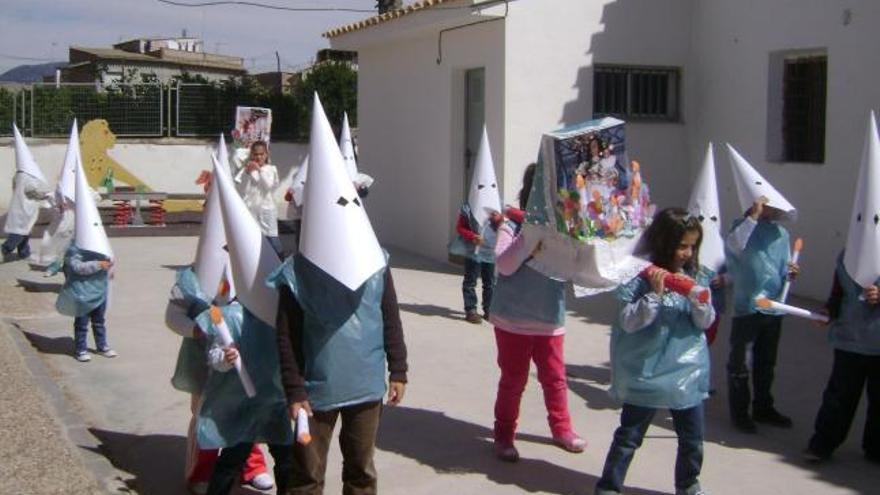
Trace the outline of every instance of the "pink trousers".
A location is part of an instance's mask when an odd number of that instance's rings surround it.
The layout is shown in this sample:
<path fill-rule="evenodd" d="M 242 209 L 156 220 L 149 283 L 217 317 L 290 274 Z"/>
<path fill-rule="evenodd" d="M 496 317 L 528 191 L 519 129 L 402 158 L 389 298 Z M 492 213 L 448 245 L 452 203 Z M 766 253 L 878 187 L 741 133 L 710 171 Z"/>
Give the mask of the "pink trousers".
<path fill-rule="evenodd" d="M 535 362 L 538 378 L 543 390 L 544 399 L 548 414 L 547 418 L 553 437 L 558 438 L 572 432 L 572 428 L 567 399 L 567 382 L 565 372 L 563 349 L 564 335 L 550 336 L 536 336 L 515 334 L 496 327 L 495 331 L 498 354 L 497 362 L 501 372 L 495 406 L 495 417 L 494 436 L 497 443 L 512 444 L 515 436 L 521 400 L 528 378 L 531 361 Z"/>

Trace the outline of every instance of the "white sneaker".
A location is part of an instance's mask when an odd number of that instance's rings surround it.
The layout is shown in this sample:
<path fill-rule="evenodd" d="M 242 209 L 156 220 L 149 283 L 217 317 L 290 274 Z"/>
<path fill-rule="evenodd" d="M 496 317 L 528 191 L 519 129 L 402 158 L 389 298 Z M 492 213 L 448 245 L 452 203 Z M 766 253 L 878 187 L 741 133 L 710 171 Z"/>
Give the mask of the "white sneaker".
<path fill-rule="evenodd" d="M 101 350 L 97 351 L 97 353 L 106 358 L 113 358 L 118 356 L 118 353 L 112 349 L 108 348 L 109 349 Z"/>
<path fill-rule="evenodd" d="M 259 490 L 264 491 L 271 490 L 274 486 L 274 481 L 272 477 L 267 473 L 261 473 L 254 477 L 249 483 L 253 487 Z"/>
<path fill-rule="evenodd" d="M 91 356 L 87 353 L 77 353 L 79 354 L 75 354 L 75 359 L 80 362 L 88 362 L 91 360 Z"/>

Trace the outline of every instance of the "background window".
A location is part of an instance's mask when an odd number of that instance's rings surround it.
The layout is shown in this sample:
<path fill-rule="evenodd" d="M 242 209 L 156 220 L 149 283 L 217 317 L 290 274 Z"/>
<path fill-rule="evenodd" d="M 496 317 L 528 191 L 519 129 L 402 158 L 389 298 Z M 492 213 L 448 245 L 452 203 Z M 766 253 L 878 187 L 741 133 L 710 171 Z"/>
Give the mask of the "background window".
<path fill-rule="evenodd" d="M 767 157 L 769 161 L 811 163 L 825 163 L 825 133 L 827 70 L 828 65 L 827 52 L 823 49 L 771 51 L 769 60 L 767 113 Z"/>
<path fill-rule="evenodd" d="M 783 80 L 783 121 L 782 125 L 783 145 L 783 161 L 823 163 L 824 159 L 826 98 L 827 56 L 812 56 L 787 58 L 784 63 Z"/>
<path fill-rule="evenodd" d="M 675 68 L 596 65 L 594 69 L 594 86 L 593 105 L 595 117 L 612 116 L 633 120 L 679 121 L 679 90 L 680 70 Z"/>

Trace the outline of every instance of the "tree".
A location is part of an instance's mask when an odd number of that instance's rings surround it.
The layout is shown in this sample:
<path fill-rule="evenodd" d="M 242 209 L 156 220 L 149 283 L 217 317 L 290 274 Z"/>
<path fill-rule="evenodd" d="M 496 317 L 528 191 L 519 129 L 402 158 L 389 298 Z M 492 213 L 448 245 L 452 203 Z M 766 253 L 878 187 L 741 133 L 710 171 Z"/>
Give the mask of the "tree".
<path fill-rule="evenodd" d="M 393 10 L 398 10 L 402 8 L 402 0 L 377 0 L 376 5 L 379 14 L 383 14 L 389 12 Z"/>
<path fill-rule="evenodd" d="M 327 116 L 336 134 L 340 131 L 344 112 L 348 113 L 350 123 L 353 127 L 357 125 L 357 73 L 348 62 L 325 62 L 316 65 L 304 76 L 303 81 L 295 87 L 293 94 L 299 108 L 299 129 L 303 132 L 303 137 L 307 138 L 310 127 L 312 102 L 314 93 L 318 93 Z"/>

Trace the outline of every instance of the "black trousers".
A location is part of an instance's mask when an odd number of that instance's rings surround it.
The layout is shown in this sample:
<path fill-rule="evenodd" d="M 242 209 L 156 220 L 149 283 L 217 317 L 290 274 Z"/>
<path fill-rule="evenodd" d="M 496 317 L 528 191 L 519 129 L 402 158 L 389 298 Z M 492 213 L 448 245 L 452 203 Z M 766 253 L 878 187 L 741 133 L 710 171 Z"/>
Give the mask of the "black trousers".
<path fill-rule="evenodd" d="M 816 418 L 814 434 L 809 443 L 810 449 L 820 455 L 828 456 L 845 441 L 864 389 L 867 389 L 868 407 L 862 442 L 862 447 L 866 455 L 880 459 L 880 356 L 871 356 L 839 350 L 835 350 L 832 372 L 823 395 L 823 401 Z"/>
<path fill-rule="evenodd" d="M 749 410 L 749 403 L 753 402 L 753 411 L 766 411 L 773 408 L 773 398 L 771 392 L 783 317 L 756 313 L 745 316 L 732 318 L 732 329 L 730 339 L 730 352 L 727 366 L 729 394 L 729 403 L 732 419 L 748 418 Z M 754 390 L 754 399 L 752 402 L 749 387 L 749 372 L 747 357 L 749 348 L 752 352 L 752 383 Z"/>
<path fill-rule="evenodd" d="M 239 480 L 242 469 L 253 447 L 253 443 L 245 442 L 231 447 L 223 448 L 214 468 L 206 495 L 228 495 Z M 292 452 L 291 445 L 267 444 L 274 461 L 274 468 L 275 484 L 279 495 L 287 494 L 292 466 Z"/>

